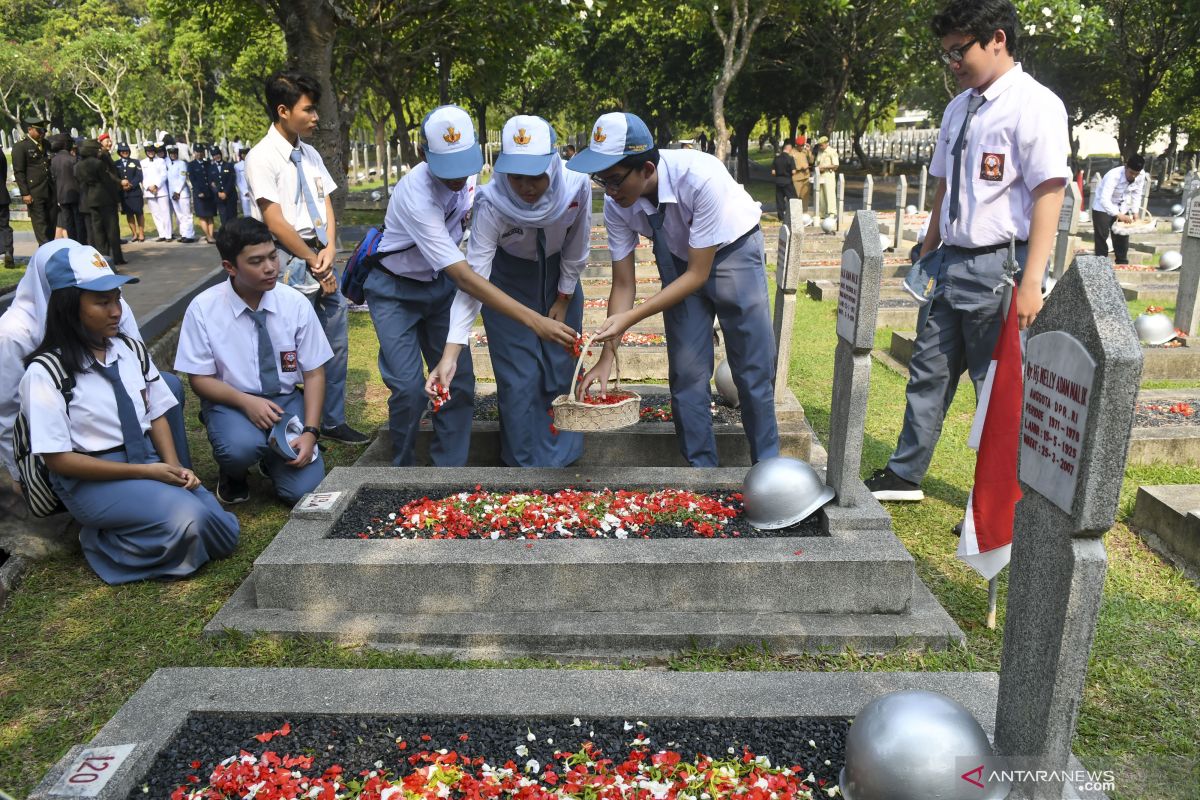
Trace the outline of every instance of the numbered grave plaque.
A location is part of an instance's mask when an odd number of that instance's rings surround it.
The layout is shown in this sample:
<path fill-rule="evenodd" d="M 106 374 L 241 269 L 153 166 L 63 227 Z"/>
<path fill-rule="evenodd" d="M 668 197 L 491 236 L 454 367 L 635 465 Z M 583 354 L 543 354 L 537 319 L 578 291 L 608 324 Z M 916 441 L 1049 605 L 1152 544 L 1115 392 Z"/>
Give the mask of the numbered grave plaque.
<path fill-rule="evenodd" d="M 1062 331 L 1050 331 L 1031 338 L 1026 351 L 1019 476 L 1021 480 L 1067 513 L 1071 515 L 1080 467 L 1079 459 L 1088 416 L 1088 407 L 1096 365 L 1090 354 L 1076 338 Z"/>
<path fill-rule="evenodd" d="M 305 495 L 297 505 L 295 510 L 306 512 L 317 512 L 330 511 L 343 492 L 337 491 L 333 492 L 315 492 Z"/>
<path fill-rule="evenodd" d="M 137 746 L 136 743 L 112 746 L 87 748 L 81 751 L 51 791 L 51 797 L 89 798 L 97 797 L 115 773 Z"/>
<path fill-rule="evenodd" d="M 861 297 L 862 258 L 854 249 L 843 250 L 842 258 L 838 302 L 837 334 L 843 339 L 851 344 L 855 343 Z"/>

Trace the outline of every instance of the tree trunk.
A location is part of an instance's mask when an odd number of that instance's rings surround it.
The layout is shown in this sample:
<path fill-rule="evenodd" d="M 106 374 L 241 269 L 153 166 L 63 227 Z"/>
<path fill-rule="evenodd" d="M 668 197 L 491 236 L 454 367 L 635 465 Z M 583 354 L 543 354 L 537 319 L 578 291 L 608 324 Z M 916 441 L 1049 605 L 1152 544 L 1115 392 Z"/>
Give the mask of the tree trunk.
<path fill-rule="evenodd" d="M 753 37 L 767 10 L 767 2 L 759 0 L 759 7 L 751 14 L 749 8 L 750 0 L 729 0 L 731 19 L 728 32 L 722 27 L 716 15 L 716 4 L 710 11 L 710 20 L 723 48 L 723 56 L 721 72 L 712 88 L 712 109 L 716 139 L 716 156 L 724 162 L 729 152 L 728 129 L 725 117 L 725 100 L 729 88 L 745 63 Z"/>
<path fill-rule="evenodd" d="M 712 109 L 715 132 L 716 146 L 716 157 L 724 163 L 730 153 L 729 133 L 724 112 L 725 98 L 728 88 L 728 82 L 723 74 L 717 81 L 712 91 Z"/>
<path fill-rule="evenodd" d="M 438 61 L 439 77 L 439 105 L 450 105 L 450 91 L 451 61 L 449 53 L 441 53 Z"/>
<path fill-rule="evenodd" d="M 272 4 L 274 12 L 285 37 L 288 67 L 306 73 L 316 80 L 321 89 L 322 96 L 318 104 L 319 125 L 310 142 L 321 155 L 330 174 L 341 178 L 346 174 L 344 153 L 341 145 L 343 136 L 340 111 L 332 78 L 333 46 L 339 23 L 331 3 L 324 0 L 281 0 Z M 339 189 L 331 195 L 336 216 L 340 216 L 345 204 L 345 191 L 344 180 L 339 180 Z"/>
<path fill-rule="evenodd" d="M 748 149 L 749 137 L 753 129 L 756 119 L 736 126 L 733 133 L 737 146 L 736 173 L 737 180 L 741 183 L 748 184 L 750 179 L 750 173 Z"/>

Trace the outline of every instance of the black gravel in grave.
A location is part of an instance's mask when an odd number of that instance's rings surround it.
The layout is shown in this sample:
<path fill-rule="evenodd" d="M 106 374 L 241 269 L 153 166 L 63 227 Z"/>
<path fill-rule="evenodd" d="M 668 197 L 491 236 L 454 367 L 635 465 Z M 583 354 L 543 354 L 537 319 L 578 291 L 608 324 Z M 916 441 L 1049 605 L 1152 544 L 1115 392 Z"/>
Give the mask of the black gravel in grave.
<path fill-rule="evenodd" d="M 499 421 L 498 399 L 495 394 L 476 394 L 474 401 L 474 412 L 473 419 L 481 421 Z M 712 402 L 716 404 L 713 413 L 713 425 L 740 425 L 742 421 L 739 409 L 730 407 L 716 394 L 712 394 Z M 670 410 L 670 401 L 667 395 L 642 396 L 641 409 L 656 408 L 663 405 Z M 640 423 L 653 422 L 664 422 L 657 419 L 641 419 Z"/>
<path fill-rule="evenodd" d="M 365 541 L 358 534 L 370 532 L 370 539 L 397 538 L 411 539 L 415 537 L 387 533 L 385 528 L 389 514 L 398 512 L 401 507 L 407 503 L 431 496 L 430 493 L 414 490 L 400 490 L 376 488 L 362 488 L 334 525 L 327 538 Z M 812 537 L 829 536 L 822 528 L 819 511 L 794 526 L 779 530 L 761 530 L 753 527 L 740 515 L 725 523 L 724 533 L 729 538 Z M 690 528 L 670 523 L 644 528 L 629 539 L 700 538 Z M 473 486 L 437 490 L 433 497 L 445 497 L 465 491 L 475 491 Z M 483 491 L 532 491 L 529 487 L 515 488 L 483 486 Z M 546 533 L 541 540 L 564 539 L 558 533 Z M 593 541 L 592 537 L 584 533 L 575 538 L 584 541 Z M 560 488 L 539 487 L 543 492 L 552 493 Z M 722 496 L 723 492 L 704 492 L 710 496 Z M 593 488 L 586 485 L 573 488 Z M 740 503 L 732 501 L 733 505 L 740 507 Z"/>
<path fill-rule="evenodd" d="M 1190 426 L 1200 425 L 1200 397 L 1173 397 L 1169 399 L 1136 403 L 1134 427 Z M 1171 412 L 1167 409 L 1180 402 L 1188 403 L 1196 412 L 1191 417 Z M 1162 410 L 1152 410 L 1149 406 L 1155 406 Z"/>
<path fill-rule="evenodd" d="M 191 775 L 196 775 L 204 786 L 215 765 L 243 750 L 257 756 L 269 750 L 281 755 L 307 755 L 315 759 L 307 775 L 318 776 L 335 763 L 343 767 L 345 776 L 354 777 L 381 761 L 395 778 L 413 771 L 406 757 L 422 750 L 449 749 L 471 759 L 481 756 L 497 767 L 510 759 L 521 768 L 528 759 L 536 759 L 543 768 L 554 763 L 553 752 L 575 752 L 589 739 L 607 756 L 621 763 L 633 748 L 629 745 L 638 735 L 649 737 L 648 751 L 674 750 L 688 760 L 701 753 L 715 759 L 729 756 L 729 747 L 740 757 L 745 746 L 756 756 L 767 756 L 773 766 L 802 767 L 828 786 L 834 784 L 844 760 L 844 747 L 850 719 L 811 717 L 751 719 L 654 719 L 580 718 L 581 726 L 573 726 L 573 718 L 447 717 L 409 717 L 334 715 L 271 716 L 193 713 L 158 755 L 146 776 L 131 789 L 127 800 L 164 800 Z M 252 738 L 257 734 L 279 729 L 287 721 L 292 733 L 263 744 Z M 409 744 L 405 751 L 398 750 L 397 736 Z M 528 755 L 517 756 L 516 747 L 528 747 Z M 191 769 L 191 761 L 200 761 L 200 769 Z"/>

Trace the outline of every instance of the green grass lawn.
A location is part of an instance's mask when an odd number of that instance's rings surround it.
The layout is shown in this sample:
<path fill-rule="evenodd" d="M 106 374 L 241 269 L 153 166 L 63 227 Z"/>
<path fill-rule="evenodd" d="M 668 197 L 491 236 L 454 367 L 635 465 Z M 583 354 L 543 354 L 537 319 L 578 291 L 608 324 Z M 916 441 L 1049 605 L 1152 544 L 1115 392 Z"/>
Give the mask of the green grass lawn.
<path fill-rule="evenodd" d="M 264 637 L 201 638 L 202 627 L 249 574 L 254 560 L 287 519 L 287 509 L 265 497 L 261 484 L 253 484 L 253 500 L 235 508 L 242 523 L 242 541 L 232 558 L 206 566 L 194 580 L 109 587 L 96 579 L 78 554 L 37 563 L 0 617 L 0 789 L 21 798 L 71 745 L 89 740 L 101 726 L 157 668 L 187 666 L 365 667 L 495 667 L 498 663 L 455 662 L 447 658 L 385 653 L 305 639 L 279 641 Z M 1200 483 L 1200 467 L 1141 467 L 1129 469 L 1121 496 L 1120 521 L 1106 537 L 1110 561 L 1096 640 L 1074 747 L 1092 769 L 1116 769 L 1119 798 L 1195 798 L 1196 776 L 1186 774 L 1200 759 L 1200 590 L 1150 552 L 1125 524 L 1139 483 Z M 926 503 L 889 505 L 897 533 L 916 559 L 920 576 L 966 633 L 967 645 L 944 652 L 844 653 L 785 658 L 760 650 L 686 653 L 655 666 L 672 670 L 997 670 L 1000 659 L 1002 632 L 985 628 L 986 586 L 979 576 L 956 559 L 951 527 L 959 518 L 972 480 L 973 454 L 964 447 L 973 411 L 973 393 L 967 388 L 955 398 L 926 486 Z M 801 299 L 794 331 L 790 383 L 821 438 L 828 435 L 835 304 Z M 367 314 L 351 314 L 350 423 L 370 429 L 384 422 L 386 393 L 375 367 L 377 343 Z M 904 379 L 875 363 L 865 439 L 864 473 L 884 464 L 898 434 L 904 403 Z M 195 419 L 196 399 L 189 397 L 190 439 L 199 474 L 211 488 L 217 476 L 206 441 Z M 359 451 L 334 443 L 325 453 L 330 466 L 351 464 Z M 555 666 L 524 659 L 503 666 Z M 876 345 L 885 347 L 891 332 L 880 332 Z M 577 663 L 563 668 L 604 668 Z M 1005 581 L 1001 579 L 1001 628 Z"/>
<path fill-rule="evenodd" d="M 13 268 L 4 268 L 0 267 L 0 294 L 5 293 L 10 287 L 14 286 L 18 283 L 25 272 L 25 268 L 23 264 Z"/>

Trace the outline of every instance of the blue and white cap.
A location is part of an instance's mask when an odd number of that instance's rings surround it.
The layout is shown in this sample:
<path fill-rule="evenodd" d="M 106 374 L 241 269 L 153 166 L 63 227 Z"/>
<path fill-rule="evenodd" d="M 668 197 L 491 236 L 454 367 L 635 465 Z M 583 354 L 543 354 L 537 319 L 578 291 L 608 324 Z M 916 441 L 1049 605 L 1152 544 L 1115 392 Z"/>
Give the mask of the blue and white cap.
<path fill-rule="evenodd" d="M 613 112 L 600 116 L 592 129 L 589 147 L 581 151 L 568 162 L 567 167 L 577 172 L 595 173 L 611 167 L 628 156 L 643 153 L 655 147 L 654 141 L 649 129 L 639 117 L 631 113 Z"/>
<path fill-rule="evenodd" d="M 554 130 L 546 120 L 538 116 L 516 115 L 506 122 L 501 137 L 501 154 L 497 159 L 494 167 L 497 172 L 531 176 L 537 176 L 546 173 L 550 166 L 551 159 L 557 157 L 556 146 L 557 137 Z"/>
<path fill-rule="evenodd" d="M 478 173 L 483 165 L 483 159 L 470 115 L 462 108 L 452 105 L 437 107 L 424 117 L 421 126 L 421 145 L 430 169 L 436 177 L 447 180 L 465 178 Z"/>
<path fill-rule="evenodd" d="M 93 247 L 84 244 L 60 250 L 53 254 L 46 263 L 45 272 L 50 291 L 71 287 L 76 287 L 84 290 L 102 292 L 117 288 L 127 283 L 139 282 L 138 277 L 119 275 L 112 270 L 104 256 Z"/>

